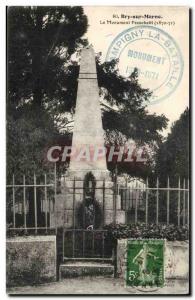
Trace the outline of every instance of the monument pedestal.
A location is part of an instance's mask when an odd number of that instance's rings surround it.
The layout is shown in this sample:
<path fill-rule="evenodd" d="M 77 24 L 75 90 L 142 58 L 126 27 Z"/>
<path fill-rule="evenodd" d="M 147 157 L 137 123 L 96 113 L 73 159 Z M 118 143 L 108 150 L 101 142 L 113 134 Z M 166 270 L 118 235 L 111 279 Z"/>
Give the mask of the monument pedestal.
<path fill-rule="evenodd" d="M 96 181 L 96 185 L 94 199 L 100 207 L 101 213 L 101 222 L 99 228 L 112 223 L 116 223 L 116 224 L 120 223 L 125 224 L 125 211 L 121 210 L 121 199 L 120 195 L 115 195 L 114 187 L 114 183 L 110 180 L 102 180 L 100 179 Z M 78 214 L 80 208 L 84 202 L 84 180 L 78 177 L 74 179 L 66 176 L 65 183 L 63 188 L 64 202 L 64 221 L 63 226 L 66 228 L 81 228 L 81 224 L 79 223 Z"/>

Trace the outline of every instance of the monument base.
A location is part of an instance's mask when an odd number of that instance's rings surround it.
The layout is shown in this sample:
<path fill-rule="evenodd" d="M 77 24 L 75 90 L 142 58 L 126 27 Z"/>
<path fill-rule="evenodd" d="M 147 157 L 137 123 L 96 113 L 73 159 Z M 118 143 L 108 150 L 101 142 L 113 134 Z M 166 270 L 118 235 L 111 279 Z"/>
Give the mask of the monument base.
<path fill-rule="evenodd" d="M 61 190 L 61 194 L 57 195 L 56 211 L 58 218 L 58 226 L 63 226 L 66 228 L 81 228 L 81 224 L 78 217 L 79 211 L 85 202 L 84 179 L 87 172 L 85 171 L 74 171 L 70 170 L 66 177 Z M 121 199 L 120 195 L 116 195 L 113 181 L 111 179 L 109 171 L 102 171 L 96 170 L 93 174 L 95 178 L 96 183 L 95 187 L 94 200 L 98 206 L 101 213 L 99 228 L 101 228 L 112 223 L 118 223 L 125 224 L 125 211 L 121 210 Z"/>

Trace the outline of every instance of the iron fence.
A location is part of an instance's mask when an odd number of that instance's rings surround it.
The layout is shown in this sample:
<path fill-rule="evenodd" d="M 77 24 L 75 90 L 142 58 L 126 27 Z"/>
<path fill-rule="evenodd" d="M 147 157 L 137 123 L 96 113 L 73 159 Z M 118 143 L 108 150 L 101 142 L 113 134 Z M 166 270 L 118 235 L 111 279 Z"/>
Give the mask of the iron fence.
<path fill-rule="evenodd" d="M 119 201 L 119 206 L 125 213 L 126 223 L 133 223 L 144 222 L 146 225 L 150 223 L 161 224 L 189 225 L 189 180 L 183 179 L 182 184 L 179 178 L 177 187 L 172 187 L 168 178 L 166 187 L 160 186 L 157 177 L 155 186 L 150 186 L 147 180 L 141 183 L 136 180 L 134 186 L 132 183 L 120 184 L 114 181 L 113 190 L 113 202 L 112 206 L 113 212 L 113 220 L 110 221 L 116 224 L 116 213 Z M 43 180 L 38 182 L 38 177 L 34 174 L 32 183 L 28 182 L 24 174 L 21 183 L 16 183 L 15 176 L 12 177 L 12 183 L 7 185 L 7 221 L 8 231 L 35 232 L 35 234 L 39 231 L 47 232 L 51 229 L 57 230 L 55 212 L 57 188 L 56 165 L 53 174 L 53 179 L 48 179 L 48 175 L 44 173 Z M 102 190 L 102 218 L 100 228 L 104 229 L 105 221 L 105 210 L 106 200 L 105 195 L 107 188 L 104 179 L 101 186 L 94 190 Z M 76 230 L 75 221 L 75 194 L 77 190 L 74 179 L 73 190 L 73 225 L 71 230 Z M 84 188 L 83 189 L 83 203 L 85 203 Z M 83 222 L 85 222 L 85 215 L 83 214 Z M 73 240 L 75 232 L 72 231 Z M 38 190 L 41 191 L 38 198 Z M 86 229 L 84 225 L 80 227 Z"/>
<path fill-rule="evenodd" d="M 178 183 L 177 187 L 170 186 L 170 181 L 168 177 L 167 182 L 167 186 L 163 187 L 159 185 L 159 180 L 157 177 L 155 186 L 150 186 L 148 179 L 144 182 L 140 183 L 139 181 L 135 180 L 135 184 L 128 186 L 128 183 L 126 182 L 125 186 L 118 185 L 117 191 L 121 198 L 122 209 L 125 210 L 126 218 L 126 223 L 130 223 L 145 222 L 146 224 L 151 223 L 158 225 L 159 223 L 168 225 L 173 224 L 180 226 L 181 225 L 189 225 L 189 181 L 184 178 L 182 184 L 180 178 L 178 179 Z"/>
<path fill-rule="evenodd" d="M 53 233 L 57 234 L 58 244 L 58 252 L 60 252 L 63 260 L 79 258 L 80 259 L 86 259 L 112 260 L 113 256 L 114 242 L 105 226 L 109 223 L 116 224 L 117 210 L 122 210 L 125 215 L 125 223 L 140 223 L 161 225 L 164 224 L 168 225 L 172 224 L 180 226 L 189 225 L 189 180 L 178 180 L 177 188 L 172 186 L 168 177 L 166 187 L 162 187 L 157 177 L 155 184 L 149 184 L 149 179 L 141 182 L 137 179 L 128 181 L 124 184 L 119 184 L 116 177 L 112 186 L 107 186 L 105 180 L 96 180 L 97 186 L 94 187 L 94 195 L 98 195 L 98 201 L 94 201 L 94 213 L 95 219 L 88 222 L 86 213 L 86 191 L 90 187 L 86 187 L 84 180 L 78 184 L 75 178 L 72 182 L 72 188 L 68 190 L 69 196 L 72 194 L 73 204 L 72 208 L 66 209 L 65 215 L 71 211 L 72 215 L 72 225 L 68 227 L 64 225 L 63 228 L 57 228 L 57 214 L 56 210 L 57 192 L 57 185 L 56 164 L 52 176 L 45 173 L 42 177 L 34 175 L 31 181 L 24 174 L 20 184 L 13 174 L 12 183 L 7 185 L 7 217 L 8 233 L 27 234 L 44 234 Z M 79 192 L 82 199 L 79 209 L 76 198 Z M 89 226 L 91 221 L 94 226 Z M 64 198 L 66 202 L 66 194 Z"/>
<path fill-rule="evenodd" d="M 20 183 L 16 182 L 15 177 L 13 173 L 12 179 L 12 183 L 6 186 L 7 202 L 7 211 L 6 215 L 7 221 L 7 226 L 8 232 L 18 232 L 26 234 L 27 233 L 45 233 L 47 234 L 50 230 L 56 230 L 55 219 L 55 203 L 57 187 L 56 170 L 56 165 L 55 165 L 53 174 L 48 175 L 47 173 L 42 176 L 37 176 L 35 174 L 30 178 L 24 175 L 22 179 L 23 180 L 17 179 Z"/>
<path fill-rule="evenodd" d="M 78 259 L 82 260 L 91 258 L 98 260 L 105 261 L 112 260 L 113 241 L 107 230 L 104 227 L 106 223 L 106 199 L 106 195 L 108 190 L 112 191 L 110 210 L 112 213 L 111 222 L 116 223 L 116 198 L 117 194 L 116 189 L 116 185 L 109 187 L 106 186 L 105 180 L 96 180 L 97 186 L 94 187 L 94 197 L 93 201 L 94 207 L 94 213 L 92 218 L 89 221 L 87 217 L 86 207 L 92 203 L 87 203 L 86 195 L 88 188 L 85 184 L 85 180 L 79 180 L 74 178 L 72 181 L 72 187 L 68 193 L 72 196 L 73 202 L 72 207 L 66 210 L 72 211 L 72 225 L 70 229 L 64 226 L 63 231 L 62 252 L 63 256 L 63 260 L 70 259 Z M 76 196 L 79 192 L 83 201 L 79 204 L 76 200 Z"/>
<path fill-rule="evenodd" d="M 113 241 L 108 233 L 108 230 L 101 229 L 97 230 L 77 229 L 64 229 L 63 234 L 63 260 L 79 258 L 80 259 L 93 258 L 103 260 L 108 260 L 112 258 Z"/>

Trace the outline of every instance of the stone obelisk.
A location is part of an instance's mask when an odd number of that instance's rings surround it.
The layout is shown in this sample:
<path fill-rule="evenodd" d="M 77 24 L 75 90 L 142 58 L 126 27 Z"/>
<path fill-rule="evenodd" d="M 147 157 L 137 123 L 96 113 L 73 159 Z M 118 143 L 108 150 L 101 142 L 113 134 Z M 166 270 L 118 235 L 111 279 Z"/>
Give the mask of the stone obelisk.
<path fill-rule="evenodd" d="M 94 50 L 93 50 L 92 46 L 81 50 L 81 59 L 79 76 L 75 116 L 72 145 L 72 151 L 76 151 L 77 156 L 73 156 L 70 161 L 69 173 L 74 176 L 83 178 L 87 172 L 92 172 L 96 178 L 108 177 L 108 169 L 107 171 L 106 156 L 103 152 L 104 142 L 104 132 L 102 127 L 101 108 L 100 109 L 99 91 L 97 79 L 97 74 Z M 78 153 L 85 158 L 79 160 Z"/>
<path fill-rule="evenodd" d="M 104 133 L 102 123 L 99 95 L 95 57 L 94 50 L 90 47 L 82 50 L 78 85 L 75 119 L 73 132 L 72 149 L 72 157 L 71 157 L 69 169 L 65 177 L 65 183 L 61 195 L 58 195 L 57 216 L 58 225 L 67 228 L 77 227 L 81 226 L 79 217 L 80 207 L 86 203 L 84 194 L 87 190 L 84 185 L 87 176 L 92 176 L 96 183 L 93 199 L 101 210 L 101 219 L 100 217 L 101 226 L 111 223 L 115 221 L 118 223 L 124 223 L 125 212 L 121 210 L 120 197 L 116 198 L 116 206 L 114 201 L 115 197 L 113 183 L 107 169 L 106 158 L 106 154 L 101 151 L 104 147 Z M 97 151 L 97 148 L 100 153 L 98 159 L 93 159 L 95 156 L 94 151 Z M 78 159 L 78 153 L 73 155 L 74 150 L 80 153 L 82 159 Z M 89 155 L 91 159 L 87 159 Z"/>

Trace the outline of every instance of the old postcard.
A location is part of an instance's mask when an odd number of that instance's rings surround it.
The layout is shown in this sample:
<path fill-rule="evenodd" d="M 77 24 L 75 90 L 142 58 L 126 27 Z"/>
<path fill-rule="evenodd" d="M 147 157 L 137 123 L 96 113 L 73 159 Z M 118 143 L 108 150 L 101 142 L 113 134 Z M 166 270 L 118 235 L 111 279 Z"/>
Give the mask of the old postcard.
<path fill-rule="evenodd" d="M 190 92 L 189 81 L 190 24 L 189 7 L 163 6 L 159 7 L 109 6 L 9 6 L 7 10 L 7 171 L 6 201 L 7 243 L 7 294 L 113 295 L 117 294 L 140 295 L 190 295 L 190 233 L 189 114 Z"/>

